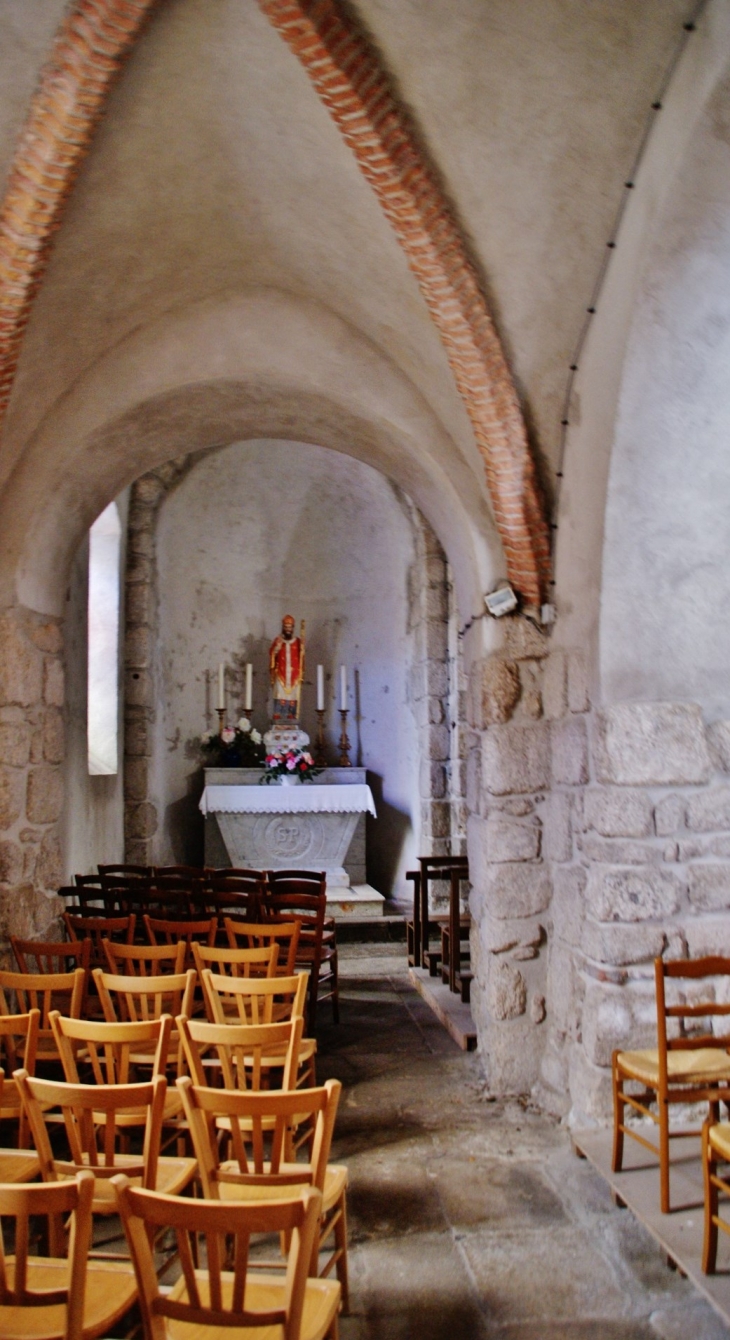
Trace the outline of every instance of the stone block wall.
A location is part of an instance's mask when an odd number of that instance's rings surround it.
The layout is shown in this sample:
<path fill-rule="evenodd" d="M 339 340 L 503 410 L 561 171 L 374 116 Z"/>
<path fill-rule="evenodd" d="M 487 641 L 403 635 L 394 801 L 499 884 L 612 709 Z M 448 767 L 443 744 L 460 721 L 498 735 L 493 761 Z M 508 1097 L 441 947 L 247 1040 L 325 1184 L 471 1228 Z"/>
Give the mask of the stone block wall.
<path fill-rule="evenodd" d="M 52 932 L 62 906 L 54 895 L 63 880 L 59 828 L 63 805 L 62 765 L 65 747 L 63 634 L 60 621 L 16 606 L 0 611 L 0 857 L 0 954 L 6 956 L 8 936 L 38 937 Z"/>
<path fill-rule="evenodd" d="M 730 952 L 730 722 L 704 723 L 700 707 L 694 703 L 641 702 L 591 708 L 586 660 L 580 651 L 549 650 L 548 639 L 522 619 L 509 620 L 502 651 L 472 667 L 469 686 L 468 841 L 472 879 L 472 956 L 476 979 L 472 997 L 489 1084 L 496 1091 L 532 1089 L 548 1107 L 577 1121 L 608 1117 L 611 1105 L 609 1065 L 613 1046 L 648 1046 L 655 1036 L 653 958 Z"/>

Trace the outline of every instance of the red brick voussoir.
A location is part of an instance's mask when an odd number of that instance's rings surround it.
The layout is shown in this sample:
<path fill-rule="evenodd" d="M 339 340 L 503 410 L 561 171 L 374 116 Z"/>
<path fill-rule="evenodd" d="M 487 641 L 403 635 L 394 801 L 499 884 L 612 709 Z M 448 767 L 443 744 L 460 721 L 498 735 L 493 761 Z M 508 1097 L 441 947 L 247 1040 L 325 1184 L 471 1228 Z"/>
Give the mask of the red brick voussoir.
<path fill-rule="evenodd" d="M 57 32 L 48 61 L 44 65 L 13 160 L 0 213 L 0 425 L 9 400 L 23 337 L 35 294 L 40 286 L 54 233 L 103 110 L 110 87 L 157 0 L 74 0 Z"/>
<path fill-rule="evenodd" d="M 441 338 L 482 454 L 495 518 L 504 547 L 510 580 L 527 604 L 535 606 L 544 598 L 550 569 L 549 530 L 525 426 L 510 370 L 458 225 L 414 137 L 408 117 L 396 99 L 375 49 L 331 0 L 258 0 L 260 7 L 300 61 L 376 195 L 406 255 Z"/>

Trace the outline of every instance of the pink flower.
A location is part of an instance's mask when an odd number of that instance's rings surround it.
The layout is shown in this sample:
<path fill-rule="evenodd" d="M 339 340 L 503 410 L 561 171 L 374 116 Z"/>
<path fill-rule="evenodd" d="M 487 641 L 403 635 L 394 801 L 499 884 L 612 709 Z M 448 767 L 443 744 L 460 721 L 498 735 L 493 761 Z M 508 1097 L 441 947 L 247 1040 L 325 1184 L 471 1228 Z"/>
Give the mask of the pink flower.
<path fill-rule="evenodd" d="M 221 732 L 221 738 L 224 744 L 230 744 L 234 742 L 236 735 L 235 730 L 229 727 L 225 727 Z"/>
<path fill-rule="evenodd" d="M 296 762 L 295 758 L 290 754 L 287 758 L 286 764 L 287 770 L 292 771 L 296 768 Z"/>

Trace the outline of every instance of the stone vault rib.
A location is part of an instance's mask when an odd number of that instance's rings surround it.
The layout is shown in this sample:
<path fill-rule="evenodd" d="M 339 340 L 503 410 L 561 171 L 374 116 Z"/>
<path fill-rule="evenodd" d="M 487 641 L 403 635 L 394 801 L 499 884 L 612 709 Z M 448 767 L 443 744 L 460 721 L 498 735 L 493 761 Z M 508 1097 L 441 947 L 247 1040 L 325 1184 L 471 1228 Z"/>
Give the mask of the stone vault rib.
<path fill-rule="evenodd" d="M 461 234 L 443 194 L 422 155 L 405 114 L 391 90 L 389 81 L 370 42 L 346 20 L 333 0 L 257 0 L 261 8 L 301 63 L 371 186 L 406 255 L 442 341 L 483 458 L 496 522 L 505 551 L 509 579 L 528 604 L 537 606 L 545 594 L 550 566 L 549 531 L 519 402 L 501 344 Z"/>
<path fill-rule="evenodd" d="M 157 0 L 75 0 L 57 31 L 48 61 L 44 65 L 13 160 L 0 213 L 0 425 L 9 400 L 23 338 L 36 292 L 42 281 L 54 233 L 103 110 L 111 86 Z"/>

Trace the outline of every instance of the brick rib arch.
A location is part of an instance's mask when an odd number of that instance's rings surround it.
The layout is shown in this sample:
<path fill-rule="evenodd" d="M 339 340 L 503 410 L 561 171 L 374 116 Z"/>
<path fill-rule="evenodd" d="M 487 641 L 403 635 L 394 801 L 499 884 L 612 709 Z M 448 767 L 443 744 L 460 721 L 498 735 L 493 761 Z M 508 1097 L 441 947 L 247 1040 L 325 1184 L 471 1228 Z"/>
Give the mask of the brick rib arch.
<path fill-rule="evenodd" d="M 258 0 L 261 7 L 302 64 L 377 195 L 413 270 L 443 343 L 482 455 L 497 525 L 505 551 L 509 578 L 529 604 L 537 605 L 544 594 L 550 565 L 549 533 L 519 403 L 501 345 L 461 235 L 444 198 L 419 149 L 402 108 L 397 104 L 376 54 L 361 34 L 349 27 L 332 0 Z M 9 399 L 25 327 L 47 262 L 52 236 L 103 111 L 109 88 L 157 0 L 74 0 L 43 70 L 14 159 L 0 217 L 0 424 Z"/>
<path fill-rule="evenodd" d="M 510 580 L 529 604 L 538 605 L 545 592 L 550 566 L 549 530 L 517 395 L 501 344 L 461 234 L 444 197 L 419 148 L 403 110 L 394 97 L 375 50 L 361 33 L 350 26 L 334 0 L 258 0 L 260 7 L 300 61 L 376 195 L 404 251 L 441 338 L 482 454 L 496 521 L 505 552 Z"/>
<path fill-rule="evenodd" d="M 44 65 L 12 164 L 0 215 L 0 424 L 9 400 L 23 337 L 35 295 L 42 281 L 53 235 L 103 110 L 111 85 L 157 0 L 75 0 L 56 34 L 49 59 Z"/>

